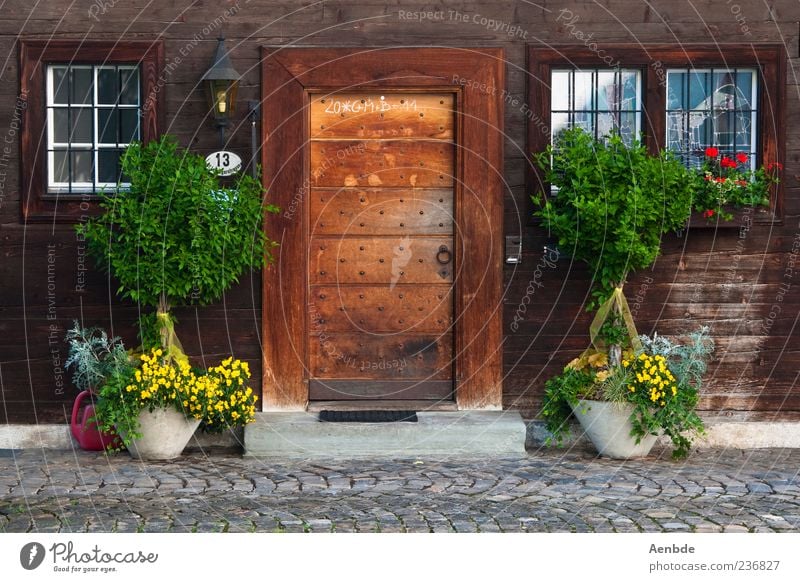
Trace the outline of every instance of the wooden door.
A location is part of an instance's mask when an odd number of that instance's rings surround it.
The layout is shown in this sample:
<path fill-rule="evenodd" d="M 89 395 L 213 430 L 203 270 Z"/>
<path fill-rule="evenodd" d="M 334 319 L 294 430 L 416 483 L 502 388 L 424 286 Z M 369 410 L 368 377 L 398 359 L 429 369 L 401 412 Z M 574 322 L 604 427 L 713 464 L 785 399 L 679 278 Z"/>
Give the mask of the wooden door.
<path fill-rule="evenodd" d="M 453 314 L 454 246 L 455 123 L 456 97 L 454 93 L 385 90 L 353 93 L 345 92 L 312 95 L 310 105 L 309 224 L 309 395 L 311 400 L 404 399 L 451 399 L 453 388 Z"/>
<path fill-rule="evenodd" d="M 265 232 L 278 242 L 275 264 L 263 270 L 262 348 L 263 352 L 263 410 L 303 410 L 311 399 L 353 399 L 454 398 L 458 409 L 499 409 L 502 405 L 502 316 L 503 124 L 504 52 L 497 48 L 263 48 L 262 68 L 262 169 L 268 199 L 282 208 L 280 214 L 265 214 Z"/>

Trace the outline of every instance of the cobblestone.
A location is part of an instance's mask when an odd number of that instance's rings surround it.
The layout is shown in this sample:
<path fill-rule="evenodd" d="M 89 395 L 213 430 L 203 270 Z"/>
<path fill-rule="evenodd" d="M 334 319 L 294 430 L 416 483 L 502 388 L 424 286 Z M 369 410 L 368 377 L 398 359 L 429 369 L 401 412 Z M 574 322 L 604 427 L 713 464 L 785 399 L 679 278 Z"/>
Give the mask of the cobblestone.
<path fill-rule="evenodd" d="M 0 532 L 251 532 L 521 532 L 663 532 L 667 531 L 732 532 L 800 531 L 800 450 L 697 452 L 681 463 L 657 456 L 623 463 L 594 457 L 586 453 L 546 450 L 511 459 L 396 459 L 287 461 L 246 459 L 233 455 L 189 455 L 172 462 L 138 463 L 124 454 L 110 456 L 83 452 L 23 451 L 0 459 Z"/>

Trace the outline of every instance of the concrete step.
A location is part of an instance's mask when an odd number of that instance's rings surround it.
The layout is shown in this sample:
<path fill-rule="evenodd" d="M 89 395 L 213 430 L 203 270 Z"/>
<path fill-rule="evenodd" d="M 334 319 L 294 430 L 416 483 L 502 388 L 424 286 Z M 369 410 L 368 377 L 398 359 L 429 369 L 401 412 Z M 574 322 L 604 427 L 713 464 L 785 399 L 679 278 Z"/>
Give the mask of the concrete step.
<path fill-rule="evenodd" d="M 526 425 L 517 411 L 460 411 L 446 412 L 417 412 L 418 422 L 370 423 L 320 423 L 315 412 L 267 412 L 257 413 L 255 422 L 244 428 L 245 455 L 256 457 L 355 457 L 362 456 L 409 457 L 429 455 L 474 455 L 513 456 L 525 454 Z"/>

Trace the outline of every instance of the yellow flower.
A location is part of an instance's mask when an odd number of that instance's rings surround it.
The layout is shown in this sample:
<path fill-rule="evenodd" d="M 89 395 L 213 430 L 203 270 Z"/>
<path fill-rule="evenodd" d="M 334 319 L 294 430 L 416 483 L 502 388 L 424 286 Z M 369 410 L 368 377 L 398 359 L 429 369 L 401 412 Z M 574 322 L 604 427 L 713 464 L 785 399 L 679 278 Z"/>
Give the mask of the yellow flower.
<path fill-rule="evenodd" d="M 605 370 L 601 371 L 596 374 L 596 381 L 600 382 L 604 382 L 610 376 L 610 372 Z"/>

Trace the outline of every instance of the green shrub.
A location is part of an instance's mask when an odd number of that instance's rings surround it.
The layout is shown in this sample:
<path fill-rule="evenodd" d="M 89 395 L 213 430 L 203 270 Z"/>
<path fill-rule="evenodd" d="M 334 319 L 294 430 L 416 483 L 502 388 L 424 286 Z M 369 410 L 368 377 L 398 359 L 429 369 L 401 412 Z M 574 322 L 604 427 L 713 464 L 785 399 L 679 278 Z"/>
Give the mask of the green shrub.
<path fill-rule="evenodd" d="M 561 250 L 589 264 L 593 271 L 593 299 L 588 308 L 593 308 L 609 296 L 614 287 L 624 283 L 629 273 L 652 265 L 659 254 L 662 235 L 684 227 L 691 211 L 693 175 L 669 151 L 657 156 L 650 156 L 639 141 L 627 146 L 619 135 L 613 134 L 604 140 L 597 140 L 579 128 L 571 128 L 557 135 L 556 145 L 535 156 L 536 163 L 543 169 L 546 181 L 558 188 L 557 195 L 534 197 L 541 207 L 536 213 L 557 240 Z"/>
<path fill-rule="evenodd" d="M 244 273 L 263 266 L 272 259 L 270 250 L 276 245 L 263 234 L 262 225 L 264 212 L 278 212 L 277 206 L 263 203 L 263 189 L 260 181 L 246 174 L 235 175 L 233 187 L 224 186 L 217 172 L 208 168 L 203 157 L 181 148 L 173 137 L 166 135 L 154 142 L 131 144 L 122 157 L 122 170 L 131 186 L 104 197 L 101 205 L 105 213 L 76 227 L 87 241 L 89 251 L 101 267 L 112 274 L 118 283 L 117 294 L 146 306 L 158 308 L 166 318 L 158 324 L 162 328 L 170 322 L 168 312 L 171 305 L 207 304 L 217 300 Z M 145 328 L 142 333 L 145 340 L 149 332 Z M 149 320 L 152 326 L 155 320 L 151 314 Z"/>

